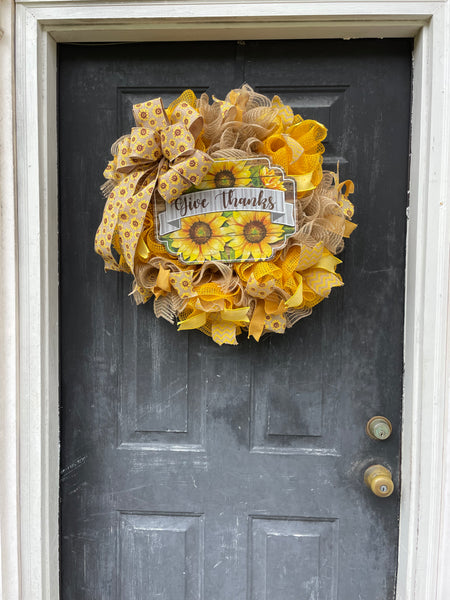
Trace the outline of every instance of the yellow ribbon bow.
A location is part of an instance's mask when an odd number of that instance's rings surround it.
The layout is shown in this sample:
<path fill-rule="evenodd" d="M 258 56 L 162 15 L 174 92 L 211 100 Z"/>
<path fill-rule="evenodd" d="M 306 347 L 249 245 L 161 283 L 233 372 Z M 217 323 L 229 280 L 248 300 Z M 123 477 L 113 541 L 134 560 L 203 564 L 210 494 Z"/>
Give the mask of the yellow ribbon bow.
<path fill-rule="evenodd" d="M 180 102 L 172 111 L 170 120 L 165 111 L 160 97 L 146 102 L 134 105 L 133 110 L 136 126 L 132 128 L 131 133 L 118 140 L 113 146 L 114 159 L 109 163 L 104 175 L 110 181 L 113 188 L 106 201 L 102 221 L 97 231 L 94 250 L 104 258 L 105 269 L 116 270 L 124 270 L 123 266 L 118 264 L 112 253 L 112 246 L 123 256 L 129 270 L 134 273 L 134 257 L 149 204 L 156 190 L 166 202 L 172 202 L 191 186 L 199 184 L 207 173 L 212 159 L 205 153 L 195 148 L 195 141 L 202 129 L 203 119 L 196 110 L 186 102 Z"/>

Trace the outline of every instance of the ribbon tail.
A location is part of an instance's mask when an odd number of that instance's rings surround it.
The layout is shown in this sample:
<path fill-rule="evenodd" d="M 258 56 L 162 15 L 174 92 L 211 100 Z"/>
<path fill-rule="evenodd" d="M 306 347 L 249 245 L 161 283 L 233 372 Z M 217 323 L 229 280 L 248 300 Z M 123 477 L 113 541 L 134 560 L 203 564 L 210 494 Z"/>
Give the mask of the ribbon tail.
<path fill-rule="evenodd" d="M 118 217 L 122 203 L 116 196 L 115 190 L 113 190 L 106 201 L 101 222 L 96 233 L 94 245 L 95 251 L 103 258 L 105 270 L 123 271 L 112 252 L 113 242 L 117 232 L 117 227 Z"/>
<path fill-rule="evenodd" d="M 347 220 L 345 220 L 344 227 L 344 231 L 343 235 L 345 238 L 349 238 L 352 232 L 356 229 L 357 225 L 357 224 Z"/>
<path fill-rule="evenodd" d="M 158 274 L 155 285 L 160 288 L 164 291 L 168 292 L 171 290 L 170 277 L 171 272 L 167 269 L 165 269 L 160 265 Z"/>
<path fill-rule="evenodd" d="M 290 308 L 294 308 L 299 306 L 302 304 L 303 300 L 303 279 L 301 275 L 299 275 L 299 281 L 298 286 L 296 290 L 292 296 L 285 302 L 286 307 Z"/>
<path fill-rule="evenodd" d="M 236 335 L 237 325 L 229 321 L 220 320 L 211 323 L 211 333 L 213 341 L 220 345 L 226 344 L 231 345 L 237 345 Z"/>
<path fill-rule="evenodd" d="M 130 271 L 134 274 L 134 261 L 147 210 L 155 188 L 156 180 L 151 181 L 145 188 L 133 195 L 133 191 L 135 191 L 136 179 L 142 175 L 138 172 L 134 172 L 124 179 L 111 193 L 106 202 L 102 220 L 95 238 L 95 250 L 103 257 L 105 264 L 105 269 L 116 270 L 123 270 L 117 262 L 112 253 L 113 238 L 117 239 L 118 247 L 117 249 L 125 261 Z"/>
<path fill-rule="evenodd" d="M 255 307 L 249 326 L 248 331 L 248 337 L 253 336 L 256 341 L 259 341 L 264 329 L 265 313 L 263 302 L 258 302 Z"/>
<path fill-rule="evenodd" d="M 296 270 L 297 272 L 304 271 L 314 266 L 320 259 L 323 253 L 323 249 L 324 247 L 323 242 L 317 242 L 315 246 L 311 248 L 305 245 L 301 245 L 301 251 Z"/>
<path fill-rule="evenodd" d="M 197 312 L 186 319 L 178 323 L 178 331 L 185 330 L 195 329 L 203 327 L 206 323 L 207 317 L 206 312 Z"/>
<path fill-rule="evenodd" d="M 226 321 L 237 323 L 248 323 L 249 319 L 247 315 L 250 307 L 242 307 L 244 308 L 232 309 L 225 309 L 221 311 L 221 318 Z"/>
<path fill-rule="evenodd" d="M 306 283 L 317 295 L 323 298 L 328 297 L 333 287 L 338 287 L 344 285 L 341 278 L 337 274 L 320 269 L 311 269 L 306 278 Z"/>
<path fill-rule="evenodd" d="M 302 175 L 296 175 L 289 173 L 289 177 L 292 177 L 296 182 L 297 192 L 302 192 L 309 191 L 313 190 L 316 186 L 312 182 L 313 171 Z"/>
<path fill-rule="evenodd" d="M 282 315 L 277 315 L 267 318 L 266 316 L 265 325 L 265 330 L 280 334 L 285 332 L 286 326 L 286 318 Z"/>

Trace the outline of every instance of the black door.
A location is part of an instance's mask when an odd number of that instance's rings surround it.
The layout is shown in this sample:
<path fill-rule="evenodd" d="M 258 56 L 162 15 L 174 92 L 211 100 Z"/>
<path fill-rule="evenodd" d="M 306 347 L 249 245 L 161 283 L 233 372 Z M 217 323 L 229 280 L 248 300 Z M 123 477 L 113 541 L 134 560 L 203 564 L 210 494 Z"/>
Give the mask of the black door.
<path fill-rule="evenodd" d="M 394 597 L 397 556 L 405 239 L 407 191 L 411 45 L 408 40 L 370 41 L 265 41 L 81 46 L 63 45 L 59 53 L 59 119 L 61 330 L 61 595 L 64 600 L 380 600 Z M 342 179 L 354 178 L 357 229 L 346 246 L 341 271 L 346 284 L 284 335 L 272 335 L 258 343 L 241 337 L 239 347 L 220 347 L 198 332 L 179 332 L 171 324 L 155 318 L 150 305 L 136 307 L 128 295 L 131 282 L 126 274 L 104 273 L 102 261 L 93 251 L 93 239 L 104 205 L 98 190 L 111 143 L 132 126 L 131 104 L 159 96 L 167 103 L 187 87 L 221 97 L 245 81 L 267 95 L 278 94 L 302 116 L 322 121 L 329 129 L 324 168 L 335 168 L 338 160 Z M 397 490 L 387 499 L 376 498 L 363 483 L 364 468 L 377 463 L 390 467 Z M 386 415 L 393 423 L 393 435 L 384 442 L 372 440 L 364 433 L 367 420 L 375 415 Z"/>

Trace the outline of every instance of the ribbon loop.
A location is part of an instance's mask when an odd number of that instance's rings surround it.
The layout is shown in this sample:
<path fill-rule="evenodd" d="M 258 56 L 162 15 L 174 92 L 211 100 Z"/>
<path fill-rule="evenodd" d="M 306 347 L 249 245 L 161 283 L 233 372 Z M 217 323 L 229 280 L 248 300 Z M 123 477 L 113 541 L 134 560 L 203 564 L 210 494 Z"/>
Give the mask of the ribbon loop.
<path fill-rule="evenodd" d="M 195 140 L 191 133 L 181 125 L 175 124 L 176 125 L 171 125 L 163 129 L 160 134 L 161 138 L 161 146 L 163 155 L 167 160 L 172 161 L 187 152 L 193 152 L 195 148 Z"/>
<path fill-rule="evenodd" d="M 161 129 L 170 124 L 170 122 L 164 109 L 162 100 L 160 97 L 143 103 L 139 103 L 133 106 L 133 113 L 135 120 L 137 126 L 152 129 Z"/>
<path fill-rule="evenodd" d="M 191 186 L 190 182 L 174 168 L 167 168 L 167 170 L 159 176 L 158 191 L 165 201 L 169 203 L 173 202 L 177 198 L 187 189 Z"/>
<path fill-rule="evenodd" d="M 176 124 L 182 124 L 192 135 L 196 139 L 201 133 L 203 126 L 203 119 L 199 113 L 186 102 L 181 102 L 176 107 L 172 113 L 172 121 Z"/>
<path fill-rule="evenodd" d="M 128 173 L 136 167 L 135 161 L 131 159 L 130 140 L 130 136 L 122 138 L 122 139 L 118 146 L 117 154 L 114 157 L 114 163 L 116 170 L 120 173 Z"/>
<path fill-rule="evenodd" d="M 130 156 L 133 158 L 143 162 L 154 162 L 160 159 L 162 155 L 160 133 L 156 130 L 140 127 L 135 127 L 131 129 L 130 152 Z"/>

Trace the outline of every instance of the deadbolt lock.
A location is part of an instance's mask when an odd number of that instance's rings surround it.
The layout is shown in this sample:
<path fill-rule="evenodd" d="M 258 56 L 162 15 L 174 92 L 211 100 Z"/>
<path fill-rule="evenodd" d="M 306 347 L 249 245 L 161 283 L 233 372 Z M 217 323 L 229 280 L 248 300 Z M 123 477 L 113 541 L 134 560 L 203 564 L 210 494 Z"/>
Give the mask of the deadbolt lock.
<path fill-rule="evenodd" d="M 379 497 L 388 497 L 393 493 L 394 489 L 391 472 L 384 466 L 377 464 L 367 468 L 364 474 L 364 482 L 375 495 Z"/>
<path fill-rule="evenodd" d="M 373 416 L 367 423 L 366 427 L 366 431 L 367 435 L 373 439 L 378 440 L 384 440 L 388 438 L 392 432 L 392 425 L 390 421 L 385 417 L 381 416 Z"/>

